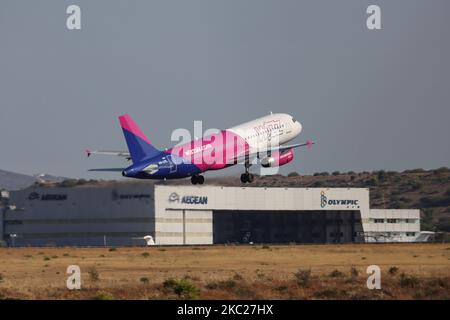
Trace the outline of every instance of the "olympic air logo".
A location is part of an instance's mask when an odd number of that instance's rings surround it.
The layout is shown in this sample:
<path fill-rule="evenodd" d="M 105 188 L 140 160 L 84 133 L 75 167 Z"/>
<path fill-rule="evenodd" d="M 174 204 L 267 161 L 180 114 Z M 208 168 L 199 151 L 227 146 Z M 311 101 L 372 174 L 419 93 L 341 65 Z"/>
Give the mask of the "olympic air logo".
<path fill-rule="evenodd" d="M 321 191 L 321 207 L 324 208 L 327 204 L 327 198 L 324 191 Z"/>
<path fill-rule="evenodd" d="M 325 191 L 321 191 L 320 196 L 320 202 L 321 208 L 325 208 L 327 205 L 332 206 L 338 205 L 342 206 L 346 206 L 348 207 L 350 206 L 359 208 L 359 200 L 349 199 L 328 199 L 325 193 Z"/>

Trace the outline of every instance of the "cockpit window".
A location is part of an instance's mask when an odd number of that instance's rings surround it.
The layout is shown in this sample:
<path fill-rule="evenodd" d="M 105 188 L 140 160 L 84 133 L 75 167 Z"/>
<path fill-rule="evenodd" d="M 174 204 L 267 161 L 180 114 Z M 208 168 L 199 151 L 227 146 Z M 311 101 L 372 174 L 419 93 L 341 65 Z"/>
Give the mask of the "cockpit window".
<path fill-rule="evenodd" d="M 296 119 L 292 117 L 292 120 L 295 124 L 296 120 Z"/>

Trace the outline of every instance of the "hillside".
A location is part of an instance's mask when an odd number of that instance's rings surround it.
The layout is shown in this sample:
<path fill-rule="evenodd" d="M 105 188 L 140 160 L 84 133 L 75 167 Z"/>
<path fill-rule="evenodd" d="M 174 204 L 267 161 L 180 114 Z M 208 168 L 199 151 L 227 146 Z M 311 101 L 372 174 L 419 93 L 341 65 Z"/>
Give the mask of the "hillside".
<path fill-rule="evenodd" d="M 33 176 L 2 170 L 0 170 L 0 189 L 13 190 L 17 190 L 25 188 L 30 186 L 37 182 L 41 183 L 50 182 L 59 182 L 68 179 L 63 177 L 57 177 L 45 174 L 38 174 Z"/>
<path fill-rule="evenodd" d="M 331 173 L 325 172 L 301 176 L 296 173 L 291 173 L 287 177 L 279 175 L 271 176 L 256 176 L 254 183 L 244 185 L 248 187 L 317 187 L 370 188 L 371 208 L 392 208 L 396 209 L 409 208 L 420 208 L 422 216 L 422 230 L 450 232 L 450 168 L 441 168 L 433 170 L 414 169 L 401 172 L 387 171 L 361 172 L 348 172 L 344 173 L 336 172 Z M 129 179 L 122 181 L 91 181 L 82 180 L 67 180 L 56 185 L 64 187 L 78 187 L 94 185 L 100 186 L 118 183 L 143 183 L 152 185 L 156 182 L 150 180 L 137 181 Z M 238 176 L 211 178 L 207 176 L 206 185 L 237 186 L 242 186 Z M 160 181 L 156 184 L 191 185 L 189 178 L 180 180 Z M 50 187 L 56 184 L 42 184 Z"/>

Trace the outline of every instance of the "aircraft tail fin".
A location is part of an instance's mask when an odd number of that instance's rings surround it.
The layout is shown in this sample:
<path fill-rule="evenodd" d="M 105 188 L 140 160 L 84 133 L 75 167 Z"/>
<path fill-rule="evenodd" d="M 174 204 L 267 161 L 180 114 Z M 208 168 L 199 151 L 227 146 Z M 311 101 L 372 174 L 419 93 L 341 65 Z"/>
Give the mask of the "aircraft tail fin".
<path fill-rule="evenodd" d="M 162 152 L 155 148 L 144 134 L 129 115 L 126 114 L 119 117 L 120 124 L 122 128 L 124 135 L 133 163 L 135 163 L 147 158 L 150 158 L 156 156 Z"/>

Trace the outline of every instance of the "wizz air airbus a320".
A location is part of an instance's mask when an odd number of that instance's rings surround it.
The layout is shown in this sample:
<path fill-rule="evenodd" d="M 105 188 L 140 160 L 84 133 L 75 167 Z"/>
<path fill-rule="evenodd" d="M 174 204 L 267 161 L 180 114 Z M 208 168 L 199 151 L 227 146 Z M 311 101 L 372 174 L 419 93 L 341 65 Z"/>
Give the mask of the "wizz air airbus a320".
<path fill-rule="evenodd" d="M 275 167 L 282 166 L 292 161 L 294 156 L 293 149 L 298 147 L 305 146 L 311 147 L 314 143 L 310 139 L 306 143 L 283 145 L 300 134 L 303 126 L 289 114 L 279 114 L 271 114 L 219 132 L 162 151 L 155 148 L 129 115 L 121 115 L 119 119 L 125 138 L 129 152 L 105 151 L 87 151 L 88 156 L 94 154 L 115 155 L 120 156 L 132 161 L 132 165 L 125 168 L 111 168 L 93 169 L 89 171 L 120 171 L 124 177 L 143 179 L 173 179 L 191 177 L 192 184 L 204 184 L 204 178 L 201 174 L 210 170 L 219 170 L 240 163 L 244 164 L 246 172 L 241 175 L 241 183 L 251 183 L 255 177 L 249 171 L 250 166 L 259 160 L 263 167 Z"/>

